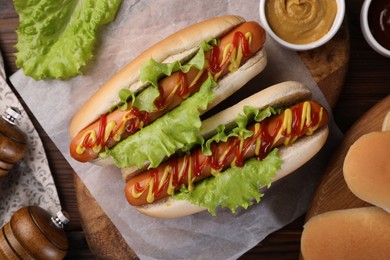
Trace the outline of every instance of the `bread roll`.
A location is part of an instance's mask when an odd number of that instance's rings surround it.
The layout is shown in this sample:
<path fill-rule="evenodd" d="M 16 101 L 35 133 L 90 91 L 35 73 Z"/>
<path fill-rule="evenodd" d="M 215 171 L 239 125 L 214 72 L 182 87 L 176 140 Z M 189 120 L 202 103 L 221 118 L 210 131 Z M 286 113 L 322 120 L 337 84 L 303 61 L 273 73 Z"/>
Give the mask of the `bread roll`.
<path fill-rule="evenodd" d="M 390 212 L 390 131 L 385 132 L 373 132 L 360 137 L 350 148 L 344 160 L 343 171 L 345 180 L 350 190 L 359 198 L 367 202 L 380 207 Z"/>
<path fill-rule="evenodd" d="M 383 122 L 382 127 L 382 131 L 390 131 L 390 110 L 386 115 Z"/>
<path fill-rule="evenodd" d="M 345 209 L 332 211 L 318 215 L 312 218 L 305 224 L 301 240 L 301 252 L 304 260 L 336 260 L 351 259 L 355 260 L 390 259 L 390 214 L 377 207 L 365 207 L 367 208 Z"/>

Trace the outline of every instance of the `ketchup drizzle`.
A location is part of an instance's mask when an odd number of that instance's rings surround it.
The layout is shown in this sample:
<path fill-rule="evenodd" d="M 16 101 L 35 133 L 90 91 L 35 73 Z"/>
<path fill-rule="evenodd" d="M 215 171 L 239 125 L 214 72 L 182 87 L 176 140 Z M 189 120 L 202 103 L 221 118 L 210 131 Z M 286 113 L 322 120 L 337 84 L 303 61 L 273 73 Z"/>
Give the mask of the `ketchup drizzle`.
<path fill-rule="evenodd" d="M 278 117 L 277 121 L 272 123 L 273 117 L 267 118 L 260 123 L 256 123 L 248 128 L 254 133 L 251 137 L 245 139 L 241 147 L 241 137 L 231 137 L 226 141 L 227 145 L 222 152 L 217 143 L 213 143 L 211 146 L 212 155 L 204 157 L 202 162 L 199 161 L 201 149 L 197 150 L 190 155 L 186 155 L 183 160 L 184 166 L 184 172 L 179 180 L 179 168 L 180 159 L 177 157 L 170 161 L 165 167 L 169 167 L 169 174 L 173 175 L 173 180 L 172 184 L 175 190 L 179 188 L 185 183 L 187 186 L 188 175 L 192 172 L 194 177 L 202 179 L 202 171 L 207 165 L 212 169 L 218 172 L 228 167 L 230 162 L 234 162 L 236 167 L 242 167 L 246 159 L 249 159 L 248 152 L 256 143 L 260 139 L 259 153 L 255 155 L 258 160 L 263 160 L 274 146 L 278 145 L 276 139 L 279 133 L 283 137 L 299 137 L 306 134 L 319 124 L 320 119 L 320 115 L 311 111 L 310 119 L 302 116 L 304 103 L 300 103 L 290 108 L 292 114 L 291 133 L 288 134 L 285 129 L 281 129 L 283 126 L 284 115 Z M 153 178 L 154 184 L 153 191 L 154 199 L 158 199 L 162 192 L 169 184 L 169 177 L 166 178 L 160 189 L 158 189 L 158 169 L 152 169 L 143 187 L 138 181 L 134 187 L 137 193 L 143 193 Z M 301 122 L 304 118 L 305 122 Z M 304 123 L 303 127 L 300 126 Z M 192 160 L 192 166 L 190 163 Z"/>
<path fill-rule="evenodd" d="M 261 160 L 265 158 L 268 153 L 271 149 L 276 136 L 280 129 L 282 125 L 282 120 L 278 120 L 275 126 L 272 130 L 272 132 L 267 131 L 269 130 L 261 131 L 261 144 L 260 148 L 259 153 L 256 157 Z M 261 129 L 269 129 L 270 119 L 271 118 L 268 118 L 261 122 Z"/>
<path fill-rule="evenodd" d="M 181 71 L 178 71 L 179 77 L 178 84 L 177 82 L 178 88 L 176 89 L 171 93 L 169 95 L 165 100 L 164 97 L 164 90 L 159 83 L 159 86 L 158 84 L 159 96 L 155 99 L 154 104 L 156 106 L 157 110 L 162 110 L 167 107 L 172 100 L 176 93 L 180 98 L 184 99 L 191 91 L 192 90 L 188 87 L 188 83 L 187 78 L 185 73 Z"/>
<path fill-rule="evenodd" d="M 107 117 L 104 113 L 100 118 L 99 129 L 96 139 L 93 143 L 90 139 L 91 133 L 88 133 L 84 139 L 82 145 L 86 148 L 92 148 L 100 143 L 101 148 L 108 147 L 110 142 L 122 127 L 125 121 L 123 121 L 113 130 L 109 133 L 107 140 L 105 140 L 105 133 L 107 126 Z M 131 118 L 126 122 L 125 131 L 128 135 L 133 134 L 139 130 L 142 126 L 148 124 L 149 118 L 149 114 L 145 111 L 141 111 L 135 107 L 132 107 L 126 114 L 123 118 Z"/>
<path fill-rule="evenodd" d="M 104 135 L 106 127 L 106 121 L 107 123 L 106 116 L 107 115 L 101 115 L 100 120 L 99 129 L 98 134 L 95 141 L 93 143 L 90 139 L 90 137 L 91 133 L 88 133 L 86 137 L 83 141 L 83 146 L 86 148 L 91 148 L 95 146 L 100 143 L 103 147 L 104 145 Z"/>
<path fill-rule="evenodd" d="M 145 111 L 141 111 L 137 108 L 136 107 L 132 107 L 128 114 L 125 116 L 131 118 L 126 124 L 125 128 L 127 133 L 131 135 L 138 131 L 141 127 L 148 124 L 149 120 L 149 113 Z M 119 126 L 111 135 L 111 137 L 115 136 L 115 135 L 119 129 Z"/>
<path fill-rule="evenodd" d="M 232 46 L 229 50 L 224 60 L 219 65 L 220 50 L 219 46 L 215 45 L 212 46 L 211 53 L 209 68 L 211 72 L 215 74 L 221 71 L 225 66 L 230 59 L 232 54 L 233 50 L 237 49 L 239 43 L 241 42 L 241 46 L 243 51 L 243 57 L 247 57 L 251 55 L 251 51 L 249 47 L 249 43 L 245 36 L 242 32 L 239 31 L 235 32 L 235 33 L 233 37 Z"/>
<path fill-rule="evenodd" d="M 248 41 L 243 33 L 239 31 L 236 31 L 233 36 L 232 44 L 224 60 L 219 64 L 220 48 L 218 45 L 213 45 L 210 54 L 209 67 L 203 73 L 201 77 L 189 87 L 186 74 L 181 71 L 178 71 L 179 75 L 179 79 L 177 83 L 178 88 L 176 89 L 165 98 L 164 97 L 164 90 L 159 83 L 158 85 L 159 95 L 154 101 L 157 111 L 152 112 L 157 112 L 163 110 L 169 105 L 176 94 L 183 99 L 199 87 L 197 83 L 209 71 L 213 74 L 220 72 L 228 63 L 234 50 L 237 49 L 239 44 L 240 44 L 244 58 L 250 56 L 251 52 Z M 82 141 L 82 147 L 91 149 L 100 143 L 101 148 L 114 146 L 115 142 L 111 142 L 113 138 L 117 133 L 121 126 L 122 128 L 123 120 L 114 131 L 112 131 L 106 140 L 104 140 L 105 130 L 106 132 L 107 120 L 106 115 L 102 115 L 100 119 L 98 136 L 93 143 L 90 139 L 91 133 L 88 133 Z M 129 114 L 132 114 L 130 119 L 126 122 L 125 130 L 126 129 L 127 136 L 135 133 L 143 126 L 147 125 L 149 122 L 150 113 L 144 111 L 140 111 L 135 107 L 131 107 Z M 124 117 L 128 117 L 127 113 Z M 195 172 L 201 171 L 199 170 Z"/>

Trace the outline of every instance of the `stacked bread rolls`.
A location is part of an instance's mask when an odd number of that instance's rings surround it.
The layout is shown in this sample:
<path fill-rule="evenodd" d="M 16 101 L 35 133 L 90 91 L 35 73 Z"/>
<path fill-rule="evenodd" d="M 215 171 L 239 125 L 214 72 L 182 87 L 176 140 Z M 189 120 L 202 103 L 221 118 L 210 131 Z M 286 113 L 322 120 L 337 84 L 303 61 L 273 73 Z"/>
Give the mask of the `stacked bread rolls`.
<path fill-rule="evenodd" d="M 305 224 L 301 240 L 301 251 L 303 259 L 307 260 L 314 259 L 390 259 L 390 162 L 390 130 L 389 121 L 390 113 L 388 113 L 382 125 L 382 131 L 371 132 L 362 136 L 350 147 L 344 160 L 343 169 L 344 178 L 351 192 L 358 198 L 371 204 L 371 207 L 336 210 L 320 214 L 312 218 Z"/>

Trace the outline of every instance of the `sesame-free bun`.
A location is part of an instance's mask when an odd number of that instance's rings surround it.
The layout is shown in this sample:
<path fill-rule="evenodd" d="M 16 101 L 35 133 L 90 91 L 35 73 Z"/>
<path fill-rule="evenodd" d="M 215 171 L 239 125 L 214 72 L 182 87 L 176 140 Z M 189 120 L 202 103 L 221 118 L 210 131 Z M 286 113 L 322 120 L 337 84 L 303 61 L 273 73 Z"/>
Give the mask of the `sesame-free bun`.
<path fill-rule="evenodd" d="M 343 172 L 345 180 L 350 190 L 359 198 L 369 203 L 380 207 L 390 212 L 390 131 L 386 131 L 384 132 L 372 132 L 362 136 L 350 147 L 344 161 Z"/>
<path fill-rule="evenodd" d="M 312 95 L 310 89 L 302 83 L 295 81 L 286 81 L 273 85 L 254 94 L 234 105 L 202 121 L 202 128 L 199 135 L 205 138 L 207 138 L 214 134 L 219 125 L 224 125 L 228 127 L 232 127 L 238 114 L 242 112 L 245 106 L 251 106 L 261 110 L 269 106 L 279 106 L 283 104 L 286 105 L 310 99 L 311 95 Z M 122 175 L 125 182 L 129 181 L 132 177 L 145 170 L 149 164 L 147 163 L 144 169 L 139 169 L 135 166 L 121 169 Z"/>
<path fill-rule="evenodd" d="M 251 106 L 260 109 L 270 106 L 274 106 L 289 105 L 309 99 L 311 95 L 310 89 L 301 83 L 294 81 L 286 81 L 267 88 L 216 114 L 202 121 L 203 127 L 202 136 L 209 136 L 214 133 L 215 129 L 222 124 L 227 126 L 231 126 L 238 114 L 242 112 L 245 106 Z M 329 132 L 328 126 L 324 126 L 311 135 L 300 138 L 291 145 L 279 147 L 279 154 L 283 162 L 281 169 L 280 169 L 272 180 L 274 182 L 284 177 L 302 166 L 321 150 L 327 139 Z M 169 196 L 165 199 L 143 206 L 136 207 L 137 210 L 146 215 L 158 218 L 177 218 L 197 213 L 206 210 L 206 208 L 197 206 L 185 200 L 176 200 Z M 131 169 L 122 170 L 123 178 L 128 181 L 133 175 Z"/>
<path fill-rule="evenodd" d="M 301 240 L 301 253 L 304 260 L 319 260 L 342 259 L 364 260 L 381 259 L 390 259 L 390 248 L 389 244 L 390 238 L 390 214 L 378 207 L 368 207 L 364 208 L 344 209 L 326 212 L 313 217 L 304 225 Z"/>
<path fill-rule="evenodd" d="M 148 85 L 140 82 L 140 67 L 147 61 L 152 58 L 156 61 L 165 63 L 177 61 L 184 62 L 194 55 L 198 50 L 201 42 L 209 39 L 221 37 L 245 21 L 242 17 L 233 15 L 217 17 L 200 22 L 187 27 L 171 35 L 147 49 L 119 71 L 98 90 L 84 105 L 78 112 L 72 120 L 69 131 L 72 138 L 83 129 L 99 118 L 101 114 L 107 113 L 111 107 L 119 103 L 119 98 L 118 94 L 120 90 L 126 87 L 134 93 L 138 93 Z M 236 91 L 264 69 L 267 59 L 264 48 L 245 63 L 239 70 L 240 73 L 231 73 L 224 77 L 224 82 L 219 82 L 217 97 L 210 108 L 222 100 Z"/>
<path fill-rule="evenodd" d="M 328 127 L 323 127 L 314 134 L 300 139 L 291 146 L 284 146 L 279 149 L 279 154 L 283 162 L 281 169 L 277 173 L 271 182 L 275 182 L 291 173 L 300 167 L 312 158 L 322 147 L 326 142 L 329 132 Z M 195 205 L 186 200 L 176 200 L 171 197 L 166 197 L 168 198 L 157 202 L 143 206 L 136 207 L 137 210 L 146 215 L 157 218 L 176 218 L 186 216 L 204 211 L 206 210 L 206 208 Z"/>

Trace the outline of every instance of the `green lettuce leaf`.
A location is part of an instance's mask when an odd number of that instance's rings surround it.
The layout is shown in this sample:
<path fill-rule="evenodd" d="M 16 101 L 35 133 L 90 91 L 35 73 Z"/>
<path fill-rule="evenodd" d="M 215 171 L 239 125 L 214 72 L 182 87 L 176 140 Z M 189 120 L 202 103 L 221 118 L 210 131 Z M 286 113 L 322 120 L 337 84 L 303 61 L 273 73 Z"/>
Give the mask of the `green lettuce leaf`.
<path fill-rule="evenodd" d="M 120 102 L 118 105 L 114 106 L 113 107 L 111 111 L 110 109 L 110 112 L 114 111 L 117 108 L 123 111 L 127 109 L 128 107 L 128 101 L 131 100 L 131 102 L 134 102 L 135 98 L 136 98 L 134 93 L 128 89 L 121 89 L 119 93 L 119 97 L 121 101 Z"/>
<path fill-rule="evenodd" d="M 218 206 L 230 208 L 229 209 L 234 213 L 238 207 L 246 208 L 253 204 L 253 199 L 258 202 L 263 195 L 258 191 L 261 187 L 270 185 L 272 179 L 280 168 L 282 161 L 277 152 L 275 148 L 264 160 L 260 161 L 254 158 L 246 161 L 243 167 L 236 167 L 230 168 L 219 174 L 215 177 L 206 179 L 196 185 L 196 189 L 191 192 L 183 185 L 181 192 L 174 196 L 176 199 L 187 200 L 196 205 L 206 207 L 211 214 L 215 215 Z M 242 113 L 237 116 L 235 120 L 237 126 L 232 129 L 226 129 L 225 126 L 219 126 L 216 134 L 207 140 L 202 147 L 202 152 L 206 155 L 211 155 L 211 144 L 214 142 L 226 142 L 229 137 L 240 136 L 245 139 L 253 135 L 253 132 L 246 129 L 249 122 L 260 122 L 273 115 L 281 114 L 282 108 L 267 107 L 261 110 L 257 108 L 249 106 L 245 106 Z"/>
<path fill-rule="evenodd" d="M 117 108 L 125 111 L 128 107 L 128 102 L 131 101 L 133 106 L 137 107 L 140 110 L 150 112 L 157 109 L 154 102 L 159 95 L 158 84 L 158 80 L 165 76 L 169 76 L 173 73 L 179 70 L 185 73 L 188 72 L 191 67 L 195 67 L 199 70 L 203 70 L 205 66 L 205 52 L 209 51 L 212 47 L 212 45 L 217 43 L 216 39 L 201 42 L 200 47 L 196 54 L 184 65 L 183 65 L 178 61 L 170 63 L 166 63 L 158 62 L 153 59 L 150 59 L 143 64 L 142 64 L 140 72 L 140 79 L 142 83 L 152 84 L 139 93 L 137 97 L 128 88 L 121 89 L 119 93 L 120 102 L 109 110 L 111 112 Z"/>
<path fill-rule="evenodd" d="M 248 122 L 252 121 L 259 122 L 270 116 L 279 114 L 282 110 L 281 108 L 267 107 L 261 110 L 257 108 L 249 106 L 245 106 L 243 109 L 244 114 L 240 114 L 235 118 L 236 126 L 232 129 L 228 129 L 223 125 L 218 126 L 217 130 L 215 135 L 210 137 L 207 141 L 203 143 L 202 148 L 202 153 L 207 156 L 211 155 L 211 144 L 214 142 L 226 142 L 229 137 L 240 136 L 245 139 L 252 136 L 253 132 L 246 129 Z"/>
<path fill-rule="evenodd" d="M 157 109 L 154 103 L 154 102 L 158 97 L 160 94 L 158 88 L 153 86 L 149 86 L 149 87 L 143 90 L 135 99 L 133 103 L 133 105 L 139 109 L 139 110 L 143 110 L 149 112 L 150 112 Z"/>
<path fill-rule="evenodd" d="M 211 148 L 211 144 L 214 142 L 225 142 L 227 141 L 229 137 L 238 136 L 238 134 L 236 133 L 230 132 L 228 135 L 226 132 L 226 127 L 223 125 L 221 125 L 217 127 L 216 134 L 215 134 L 206 141 L 202 146 L 202 153 L 207 156 L 210 156 L 212 153 Z M 248 131 L 251 133 L 253 132 Z"/>
<path fill-rule="evenodd" d="M 109 155 L 113 158 L 117 167 L 122 168 L 130 167 L 136 165 L 139 169 L 143 166 L 145 162 L 150 162 L 149 168 L 157 167 L 161 163 L 164 158 L 172 155 L 178 150 L 186 151 L 192 146 L 204 141 L 197 135 L 202 125 L 200 117 L 200 110 L 205 110 L 210 102 L 214 99 L 215 95 L 212 90 L 216 86 L 216 82 L 210 76 L 202 85 L 199 91 L 181 103 L 181 105 L 174 109 L 133 135 L 127 138 L 115 146 L 109 151 Z"/>
<path fill-rule="evenodd" d="M 93 57 L 93 50 L 97 37 L 97 31 L 99 27 L 110 22 L 114 19 L 121 0 L 103 0 L 99 1 L 87 0 L 37 0 L 33 1 L 21 0 L 14 0 L 15 9 L 19 16 L 19 25 L 17 31 L 18 41 L 16 45 L 16 62 L 17 66 L 23 68 L 25 74 L 32 77 L 37 80 L 50 78 L 65 79 L 75 76 L 81 73 L 80 69 Z"/>
<path fill-rule="evenodd" d="M 205 52 L 209 51 L 212 47 L 212 44 L 215 44 L 217 40 L 216 39 L 212 39 L 208 41 L 203 41 L 200 45 L 200 47 L 196 54 L 187 62 L 183 65 L 178 61 L 170 63 L 164 63 L 158 62 L 153 59 L 151 59 L 146 62 L 141 66 L 140 79 L 142 83 L 149 83 L 156 88 L 158 85 L 158 80 L 165 76 L 170 76 L 174 72 L 180 70 L 185 73 L 192 67 L 198 68 L 196 69 L 201 70 L 205 67 Z"/>
<path fill-rule="evenodd" d="M 157 87 L 158 83 L 158 80 L 164 76 L 169 76 L 174 72 L 180 69 L 180 64 L 177 60 L 177 62 L 169 63 L 164 63 L 158 62 L 152 58 L 151 58 L 141 66 L 140 79 L 142 83 L 149 83 L 153 86 Z"/>
<path fill-rule="evenodd" d="M 208 178 L 198 183 L 193 191 L 189 192 L 187 188 L 183 186 L 180 192 L 174 195 L 174 199 L 181 200 L 187 200 L 196 205 L 206 207 L 212 215 L 216 215 L 216 211 L 218 207 L 231 209 L 232 214 L 236 212 L 237 208 L 241 207 L 246 209 L 254 203 L 254 201 L 259 202 L 263 196 L 259 189 L 265 186 L 269 187 L 273 178 L 276 176 L 277 171 L 281 168 L 282 160 L 278 154 L 278 150 L 274 149 L 266 158 L 260 161 L 254 158 L 248 160 L 241 169 L 240 167 L 229 168 L 212 178 Z"/>

